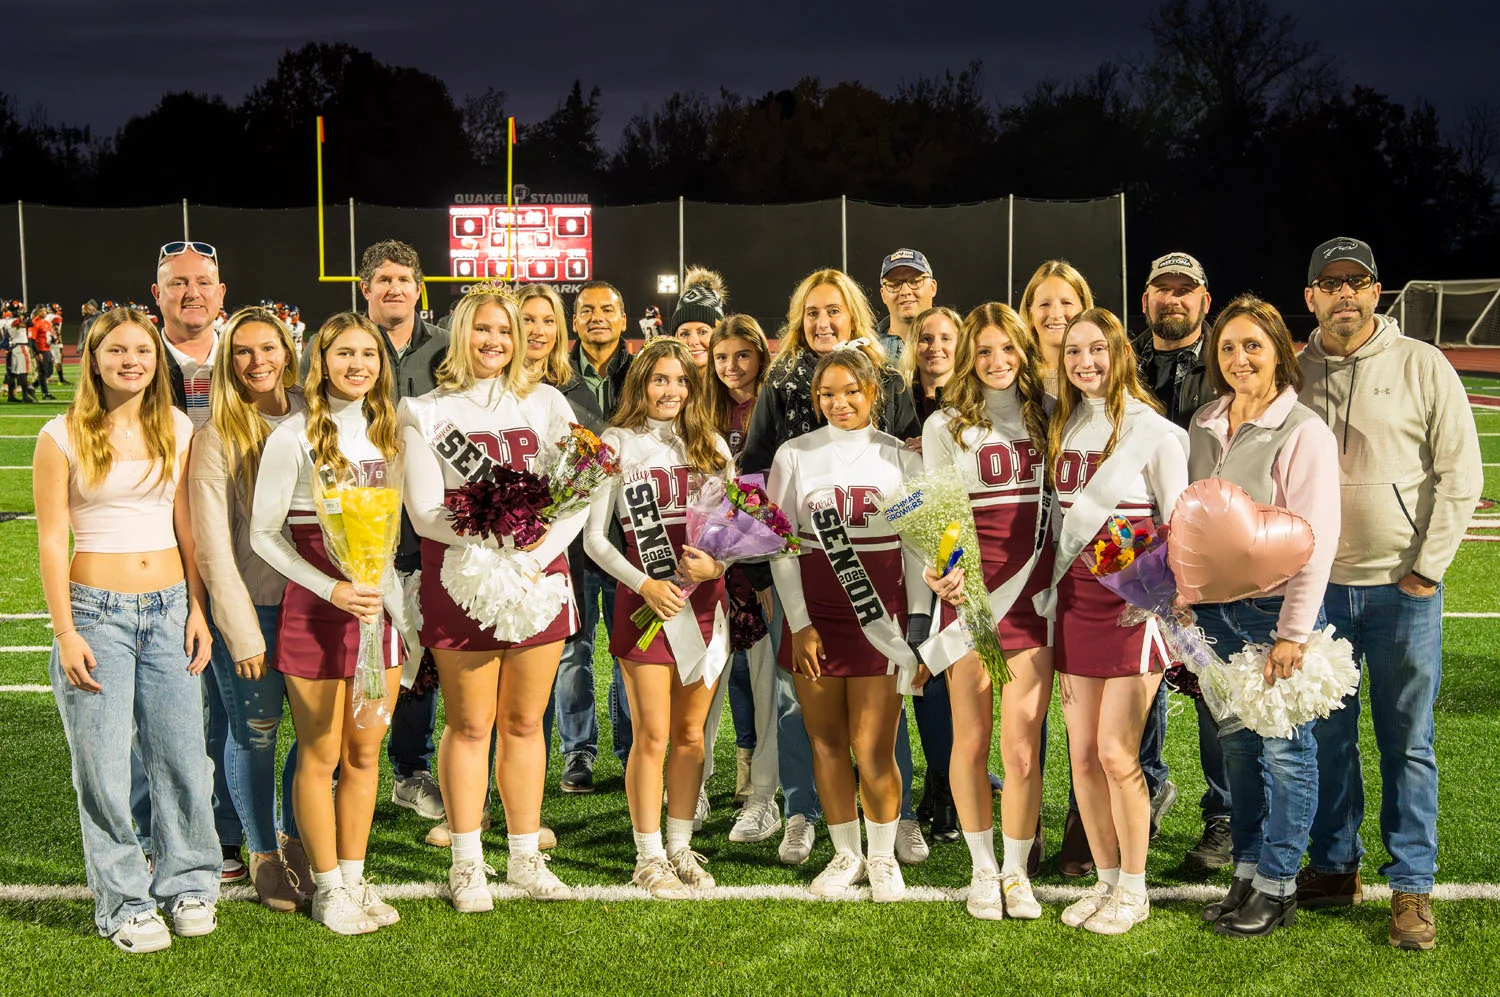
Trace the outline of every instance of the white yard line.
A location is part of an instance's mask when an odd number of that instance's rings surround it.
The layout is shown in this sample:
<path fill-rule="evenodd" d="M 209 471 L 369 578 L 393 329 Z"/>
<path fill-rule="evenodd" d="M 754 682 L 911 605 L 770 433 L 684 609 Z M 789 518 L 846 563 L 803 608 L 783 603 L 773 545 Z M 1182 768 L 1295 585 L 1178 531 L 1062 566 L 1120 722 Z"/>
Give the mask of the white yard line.
<path fill-rule="evenodd" d="M 45 646 L 0 646 L 0 653 L 21 653 L 50 652 L 52 649 L 50 644 Z"/>
<path fill-rule="evenodd" d="M 20 685 L 0 685 L 0 693 L 52 693 L 51 687 L 46 685 L 32 684 L 24 684 Z"/>
<path fill-rule="evenodd" d="M 28 613 L 0 614 L 0 622 L 8 622 L 30 620 L 48 620 L 50 625 L 50 614 L 43 612 Z"/>
<path fill-rule="evenodd" d="M 1444 612 L 1442 617 L 1447 618 L 1470 619 L 1500 619 L 1500 612 Z"/>

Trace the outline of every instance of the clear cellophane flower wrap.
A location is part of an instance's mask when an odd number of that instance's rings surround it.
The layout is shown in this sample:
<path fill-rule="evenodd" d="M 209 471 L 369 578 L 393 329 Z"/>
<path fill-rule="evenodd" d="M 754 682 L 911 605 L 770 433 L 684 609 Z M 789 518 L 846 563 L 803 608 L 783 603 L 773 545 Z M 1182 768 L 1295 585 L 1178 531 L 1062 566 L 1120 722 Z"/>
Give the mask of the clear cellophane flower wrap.
<path fill-rule="evenodd" d="M 954 549 L 952 542 L 943 542 L 957 525 L 957 546 L 963 549 L 956 566 L 964 571 L 964 603 L 957 608 L 958 617 L 971 644 L 996 686 L 1004 684 L 1011 678 L 998 636 L 986 586 L 973 513 L 967 489 L 955 467 L 941 467 L 907 478 L 898 492 L 888 497 L 883 515 L 904 544 L 916 551 L 941 576 L 949 566 L 940 562 L 941 551 Z"/>
<path fill-rule="evenodd" d="M 338 469 L 323 465 L 313 477 L 315 505 L 328 556 L 350 582 L 360 589 L 383 592 L 386 573 L 394 570 L 394 560 L 400 534 L 401 506 L 400 461 L 368 461 Z M 383 649 L 384 611 L 374 622 L 360 621 L 360 643 L 353 684 L 353 715 L 357 726 L 365 727 L 390 723 L 395 698 L 387 693 L 385 671 L 393 662 L 387 661 Z M 392 635 L 393 645 L 400 637 Z"/>

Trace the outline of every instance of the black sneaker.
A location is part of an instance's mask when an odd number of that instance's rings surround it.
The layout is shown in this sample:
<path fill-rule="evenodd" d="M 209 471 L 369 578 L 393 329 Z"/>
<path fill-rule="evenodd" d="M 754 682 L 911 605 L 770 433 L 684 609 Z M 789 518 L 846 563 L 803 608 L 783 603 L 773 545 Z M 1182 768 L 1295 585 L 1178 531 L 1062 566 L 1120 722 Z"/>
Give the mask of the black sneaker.
<path fill-rule="evenodd" d="M 1151 801 L 1150 828 L 1150 838 L 1155 839 L 1158 834 L 1161 821 L 1174 805 L 1178 796 L 1178 791 L 1175 784 L 1169 778 L 1161 784 Z"/>
<path fill-rule="evenodd" d="M 594 792 L 595 788 L 593 778 L 594 756 L 585 751 L 575 751 L 566 756 L 559 787 L 563 792 L 583 794 Z"/>
<path fill-rule="evenodd" d="M 1184 866 L 1209 871 L 1221 869 L 1232 864 L 1232 844 L 1229 818 L 1225 817 L 1213 817 L 1206 821 L 1202 835 L 1196 845 L 1184 855 Z"/>
<path fill-rule="evenodd" d="M 960 840 L 959 824 L 950 784 L 947 776 L 929 776 L 929 782 L 934 784 L 934 797 L 931 821 L 931 837 L 934 842 L 951 843 Z"/>

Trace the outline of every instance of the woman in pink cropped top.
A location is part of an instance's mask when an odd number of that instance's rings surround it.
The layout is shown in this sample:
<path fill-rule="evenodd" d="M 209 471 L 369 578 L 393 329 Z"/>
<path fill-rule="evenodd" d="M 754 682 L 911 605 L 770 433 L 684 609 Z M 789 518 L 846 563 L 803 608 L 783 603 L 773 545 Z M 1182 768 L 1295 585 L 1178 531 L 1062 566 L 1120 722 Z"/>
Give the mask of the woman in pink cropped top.
<path fill-rule="evenodd" d="M 220 853 L 211 809 L 212 771 L 205 749 L 201 673 L 210 660 L 210 642 L 202 583 L 195 564 L 184 473 L 192 424 L 172 406 L 160 336 L 144 313 L 121 307 L 96 318 L 82 347 L 80 384 L 68 412 L 44 425 L 36 446 L 33 473 L 42 584 L 55 634 L 49 672 L 70 750 L 88 876 L 98 930 L 126 952 L 164 949 L 172 941 L 154 898 L 163 900 L 178 936 L 205 935 L 216 927 Z M 137 738 L 152 792 L 155 865 L 149 867 L 132 828 L 130 757 L 133 736 Z M 71 562 L 68 555 L 70 526 L 75 540 Z"/>

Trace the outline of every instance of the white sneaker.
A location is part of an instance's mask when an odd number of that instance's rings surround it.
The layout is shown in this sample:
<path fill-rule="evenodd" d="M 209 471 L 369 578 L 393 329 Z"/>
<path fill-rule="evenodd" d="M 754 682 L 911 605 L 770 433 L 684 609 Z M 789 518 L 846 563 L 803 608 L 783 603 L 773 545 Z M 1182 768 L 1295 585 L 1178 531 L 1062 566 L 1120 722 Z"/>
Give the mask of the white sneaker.
<path fill-rule="evenodd" d="M 217 924 L 214 904 L 202 898 L 189 897 L 179 900 L 171 910 L 173 932 L 181 937 L 197 937 L 213 933 Z"/>
<path fill-rule="evenodd" d="M 781 827 L 781 816 L 773 797 L 754 796 L 750 799 L 741 811 L 728 835 L 729 841 L 736 843 L 747 843 L 764 841 L 775 834 Z"/>
<path fill-rule="evenodd" d="M 783 837 L 778 850 L 779 861 L 784 864 L 799 865 L 807 861 L 815 842 L 815 824 L 802 814 L 793 814 L 786 822 Z"/>
<path fill-rule="evenodd" d="M 1036 899 L 1029 880 L 1024 874 L 1009 874 L 1001 876 L 1000 884 L 1006 916 L 1015 919 L 1039 919 L 1042 914 L 1042 907 Z"/>
<path fill-rule="evenodd" d="M 356 935 L 375 931 L 379 926 L 356 901 L 347 887 L 342 886 L 316 890 L 312 898 L 311 915 L 313 920 L 323 924 L 335 932 L 344 935 Z"/>
<path fill-rule="evenodd" d="M 366 880 L 351 888 L 350 892 L 356 902 L 364 911 L 366 915 L 380 927 L 392 925 L 399 921 L 399 914 L 393 906 L 384 902 L 376 893 L 370 883 Z"/>
<path fill-rule="evenodd" d="M 487 884 L 485 863 L 480 860 L 467 860 L 452 863 L 448 876 L 451 902 L 458 913 L 475 913 L 493 911 L 494 901 Z"/>
<path fill-rule="evenodd" d="M 407 777 L 396 776 L 393 782 L 391 802 L 414 811 L 425 819 L 437 821 L 445 819 L 445 811 L 440 790 L 436 781 L 429 771 L 420 770 Z"/>
<path fill-rule="evenodd" d="M 862 857 L 844 852 L 837 852 L 831 861 L 810 884 L 809 889 L 813 895 L 825 898 L 841 898 L 856 884 L 866 879 L 866 863 Z"/>
<path fill-rule="evenodd" d="M 1096 912 L 1110 894 L 1111 886 L 1102 882 L 1097 883 L 1080 899 L 1065 909 L 1061 916 L 1062 923 L 1071 927 L 1080 927 Z"/>
<path fill-rule="evenodd" d="M 646 859 L 639 859 L 632 877 L 632 883 L 644 889 L 656 899 L 669 900 L 691 900 L 695 894 L 681 881 L 671 864 L 664 856 Z"/>
<path fill-rule="evenodd" d="M 520 856 L 512 855 L 508 858 L 506 874 L 507 882 L 527 894 L 531 899 L 547 901 L 562 901 L 574 899 L 571 887 L 559 880 L 548 867 L 550 857 L 538 852 Z"/>
<path fill-rule="evenodd" d="M 669 862 L 681 882 L 688 887 L 697 890 L 713 889 L 716 885 L 714 878 L 704 867 L 706 863 L 705 857 L 688 847 L 684 847 L 669 855 Z"/>
<path fill-rule="evenodd" d="M 1005 914 L 1000 886 L 1000 876 L 997 871 L 986 869 L 972 873 L 966 907 L 968 913 L 975 918 L 989 920 L 1001 920 Z"/>
<path fill-rule="evenodd" d="M 866 864 L 873 901 L 879 903 L 891 903 L 903 899 L 905 888 L 899 865 L 893 856 L 875 856 L 867 859 Z"/>
<path fill-rule="evenodd" d="M 153 910 L 138 913 L 120 925 L 109 936 L 110 940 L 123 951 L 133 953 L 146 953 L 158 951 L 168 948 L 171 943 L 171 935 L 160 914 Z"/>
<path fill-rule="evenodd" d="M 895 853 L 899 862 L 906 865 L 918 865 L 923 863 L 929 858 L 930 848 L 922 834 L 919 822 L 913 819 L 902 819 L 898 823 L 895 847 Z"/>
<path fill-rule="evenodd" d="M 1149 918 L 1150 904 L 1147 896 L 1123 889 L 1115 888 L 1096 912 L 1083 923 L 1083 928 L 1102 935 L 1117 935 L 1126 933 L 1131 927 Z"/>
<path fill-rule="evenodd" d="M 705 786 L 700 788 L 700 792 L 696 803 L 693 821 L 693 828 L 695 832 L 701 830 L 711 811 L 711 806 Z"/>

